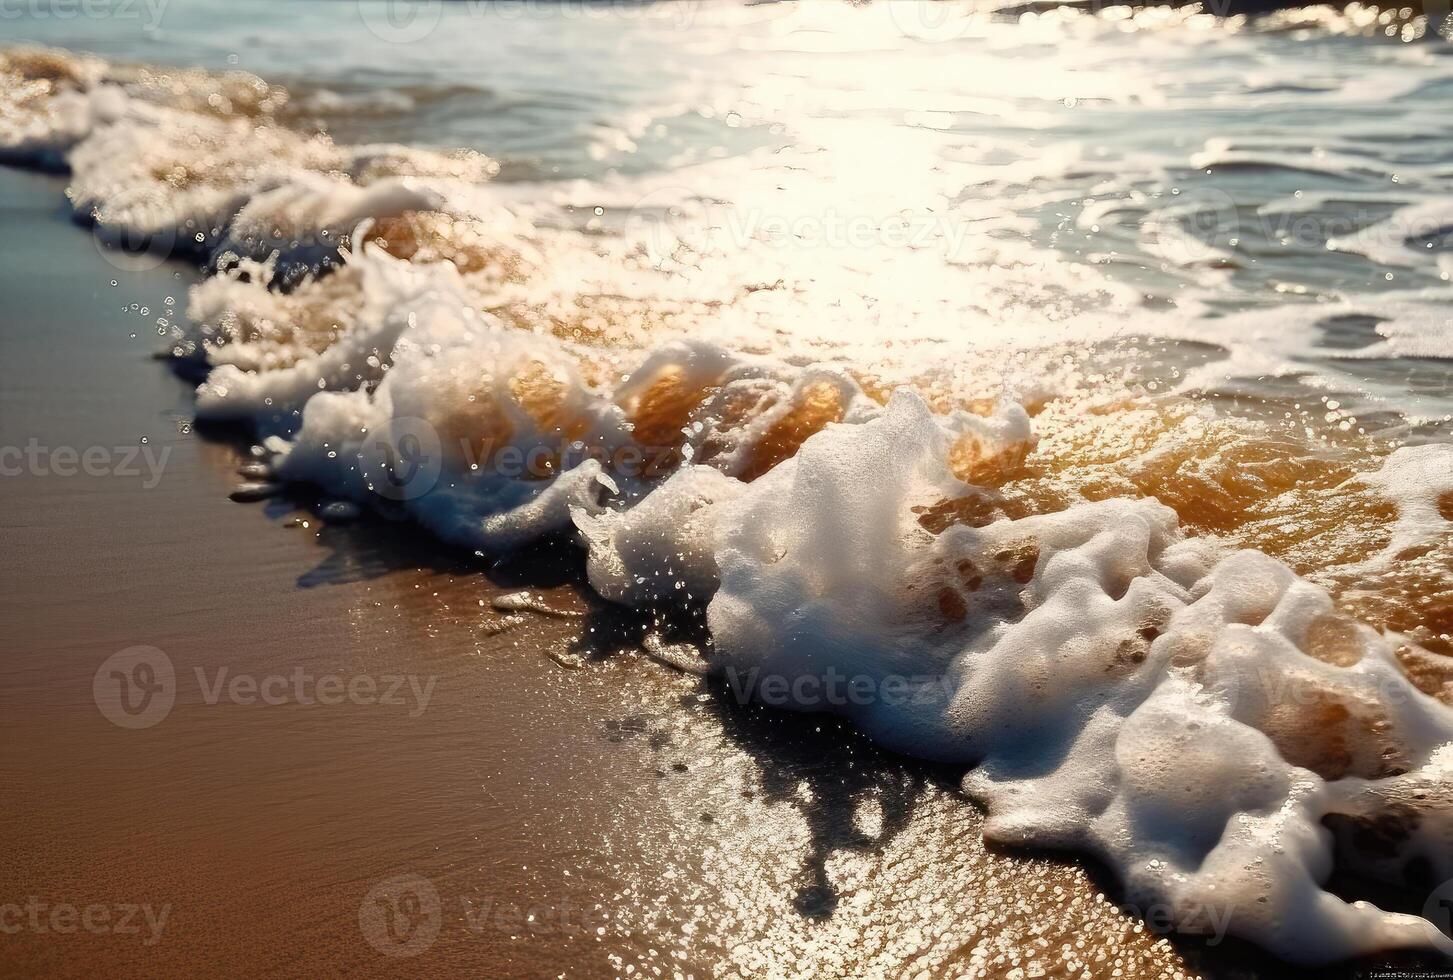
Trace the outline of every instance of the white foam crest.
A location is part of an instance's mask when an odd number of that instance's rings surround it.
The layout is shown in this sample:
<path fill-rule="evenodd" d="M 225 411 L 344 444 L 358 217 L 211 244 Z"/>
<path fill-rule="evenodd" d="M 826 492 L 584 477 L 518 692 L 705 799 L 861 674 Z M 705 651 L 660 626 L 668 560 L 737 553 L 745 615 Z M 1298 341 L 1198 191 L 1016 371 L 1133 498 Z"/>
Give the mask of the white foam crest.
<path fill-rule="evenodd" d="M 396 261 L 370 247 L 352 261 L 372 271 L 358 279 L 365 287 L 357 298 L 356 324 L 320 353 L 288 349 L 285 366 L 272 367 L 264 356 L 245 344 L 232 344 L 222 349 L 240 352 L 227 363 L 220 363 L 197 390 L 197 417 L 211 421 L 250 421 L 265 428 L 299 414 L 309 400 L 320 391 L 352 391 L 381 378 L 401 335 L 419 320 L 414 305 L 435 302 L 441 294 L 450 295 L 450 307 L 458 307 L 457 294 L 449 292 L 450 279 L 458 280 L 452 267 L 439 266 L 422 269 Z"/>
<path fill-rule="evenodd" d="M 188 294 L 186 320 L 172 328 L 172 356 L 181 359 L 198 359 L 211 366 L 230 364 L 249 372 L 283 368 L 317 352 L 315 346 L 332 338 L 315 338 L 302 326 L 307 318 L 295 295 L 268 288 L 275 275 L 273 264 L 245 259 L 191 287 Z M 330 327 L 345 329 L 355 321 L 360 290 L 358 268 L 367 261 L 367 252 L 351 254 L 342 268 L 323 281 L 325 290 L 348 301 L 329 305 Z"/>
<path fill-rule="evenodd" d="M 698 602 L 715 593 L 719 582 L 713 544 L 714 508 L 742 494 L 746 485 L 707 465 L 685 465 L 630 509 L 608 509 L 595 516 L 581 510 L 574 517 L 588 550 L 588 576 L 592 588 L 605 599 L 633 606 Z"/>
<path fill-rule="evenodd" d="M 1453 522 L 1444 516 L 1446 506 L 1439 503 L 1453 494 L 1453 444 L 1435 443 L 1420 446 L 1402 447 L 1390 455 L 1377 472 L 1360 476 L 1360 482 L 1377 488 L 1397 505 L 1398 517 L 1386 554 L 1391 556 L 1434 540 L 1453 529 Z"/>
<path fill-rule="evenodd" d="M 1439 198 L 1413 203 L 1399 208 L 1386 218 L 1350 235 L 1330 239 L 1326 244 L 1328 249 L 1359 254 L 1383 265 L 1408 267 L 1437 264 L 1437 254 L 1430 246 L 1415 247 L 1413 242 L 1418 239 L 1434 237 L 1440 233 L 1453 233 L 1453 198 Z"/>
<path fill-rule="evenodd" d="M 341 158 L 326 140 L 303 138 L 275 127 L 256 125 L 252 120 L 219 118 L 168 109 L 131 97 L 108 85 L 82 95 L 91 105 L 91 129 L 66 154 L 73 177 L 67 192 L 77 213 L 130 235 L 166 238 L 164 244 L 205 254 L 234 214 L 253 196 L 281 185 L 301 172 L 322 170 L 338 164 Z"/>
<path fill-rule="evenodd" d="M 1393 862 L 1335 849 L 1324 816 L 1371 817 L 1368 793 L 1410 797 L 1396 781 L 1438 784 L 1453 735 L 1453 712 L 1415 689 L 1398 667 L 1389 642 L 1366 628 L 1356 632 L 1358 663 L 1338 667 L 1311 656 L 1313 630 L 1334 612 L 1328 595 L 1267 556 L 1248 551 L 1221 558 L 1208 545 L 1182 540 L 1173 513 L 1153 501 L 1112 500 L 1076 506 L 1065 512 L 930 534 L 915 518 L 913 504 L 964 493 L 942 461 L 948 436 L 916 397 L 899 394 L 881 418 L 859 426 L 836 426 L 807 441 L 798 455 L 714 510 L 721 585 L 708 611 L 718 662 L 732 682 L 797 708 L 845 712 L 881 741 L 914 754 L 978 764 L 964 785 L 990 809 L 986 832 L 1004 841 L 1091 850 L 1117 870 L 1135 902 L 1165 903 L 1183 931 L 1210 933 L 1224 927 L 1296 962 L 1323 962 L 1392 947 L 1437 945 L 1438 933 L 1426 920 L 1340 900 L 1322 888 L 1336 863 L 1387 874 Z M 1445 788 L 1418 804 L 1399 859 L 1424 858 L 1444 877 L 1453 870 L 1447 850 L 1453 807 Z M 1346 738 L 1348 758 L 1325 746 Z M 840 678 L 838 701 L 824 694 Z"/>
<path fill-rule="evenodd" d="M 62 91 L 45 100 L 45 110 L 40 112 L 8 112 L 0 121 L 0 159 L 50 169 L 64 169 L 66 153 L 98 127 L 120 119 L 126 112 L 126 98 L 118 87 L 102 85 L 88 92 Z"/>
<path fill-rule="evenodd" d="M 1269 167 L 1337 176 L 1352 173 L 1385 175 L 1387 166 L 1373 158 L 1353 153 L 1330 152 L 1320 147 L 1299 148 L 1250 140 L 1238 141 L 1218 137 L 1207 140 L 1203 149 L 1189 157 L 1190 166 L 1197 169 L 1225 167 Z"/>
<path fill-rule="evenodd" d="M 320 174 L 302 173 L 283 185 L 255 193 L 231 218 L 226 237 L 219 250 L 262 259 L 292 243 L 290 251 L 296 251 L 299 240 L 311 239 L 314 247 L 336 253 L 338 244 L 365 220 L 392 217 L 411 211 L 436 211 L 446 206 L 443 194 L 407 178 L 390 178 L 362 187 Z"/>
<path fill-rule="evenodd" d="M 559 428 L 572 428 L 581 444 L 616 446 L 625 439 L 620 410 L 588 390 L 556 343 L 507 329 L 492 318 L 460 303 L 460 294 L 432 282 L 402 305 L 391 307 L 372 328 L 360 328 L 313 363 L 246 377 L 219 367 L 227 393 L 199 395 L 199 405 L 230 401 L 229 411 L 255 411 L 264 417 L 313 388 L 313 394 L 303 400 L 300 426 L 294 438 L 269 442 L 279 457 L 274 467 L 280 478 L 319 485 L 335 495 L 390 509 L 393 504 L 445 541 L 476 549 L 508 549 L 570 526 L 572 509 L 587 514 L 599 512 L 601 493 L 618 489 L 593 457 L 565 469 L 552 461 L 542 470 L 507 471 L 491 462 L 508 449 L 524 463 L 532 458 L 551 461 L 559 448 Z M 516 386 L 522 378 L 535 385 L 542 376 L 553 388 L 552 421 L 538 419 L 528 391 Z M 428 441 L 419 457 L 434 467 L 387 486 L 410 457 L 409 439 Z"/>
<path fill-rule="evenodd" d="M 276 125 L 271 115 L 287 97 L 254 77 L 182 71 L 156 75 L 146 68 L 124 70 L 62 51 L 18 49 L 0 54 L 0 72 L 15 89 L 0 98 L 0 159 L 71 171 L 67 193 L 78 216 L 95 223 L 102 234 L 129 247 L 144 245 L 163 254 L 197 254 L 225 267 L 243 258 L 263 260 L 278 254 L 271 271 L 289 285 L 331 263 L 358 225 L 415 211 L 452 213 L 512 226 L 513 220 L 487 199 L 479 186 L 498 171 L 497 163 L 474 151 L 441 152 L 392 144 L 341 147 L 322 135 L 307 136 Z"/>
<path fill-rule="evenodd" d="M 763 438 L 784 422 L 798 409 L 804 397 L 828 397 L 841 408 L 840 421 L 854 423 L 876 416 L 881 406 L 865 396 L 857 383 L 840 369 L 819 365 L 794 369 L 762 360 L 739 364 L 715 378 L 714 391 L 702 404 L 686 433 L 691 452 L 729 475 L 741 477 L 757 464 L 756 454 Z"/>
<path fill-rule="evenodd" d="M 1447 303 L 1453 299 L 1453 292 L 1445 288 L 1432 288 L 1426 290 L 1399 292 L 1348 298 L 1348 310 L 1362 310 L 1380 319 L 1375 329 L 1382 340 L 1352 351 L 1339 352 L 1339 357 L 1351 359 L 1407 357 L 1405 358 L 1453 359 L 1453 319 L 1449 316 Z"/>

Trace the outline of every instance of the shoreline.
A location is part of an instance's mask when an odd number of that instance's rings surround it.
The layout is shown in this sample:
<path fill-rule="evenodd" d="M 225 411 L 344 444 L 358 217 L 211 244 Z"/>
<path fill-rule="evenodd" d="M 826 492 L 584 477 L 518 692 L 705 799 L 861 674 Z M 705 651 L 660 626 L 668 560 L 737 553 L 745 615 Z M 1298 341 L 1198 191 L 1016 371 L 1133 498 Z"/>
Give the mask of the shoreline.
<path fill-rule="evenodd" d="M 652 108 L 652 140 L 599 151 L 525 113 L 514 136 L 471 67 L 482 50 L 444 30 L 405 100 L 369 69 L 407 53 L 365 15 L 347 56 L 279 77 L 114 66 L 60 50 L 7 53 L 18 115 L 8 139 L 68 159 L 74 217 L 42 182 L 20 176 L 4 203 L 22 237 L 0 415 L 26 465 L 11 486 L 23 655 L 13 659 L 20 733 L 35 741 L 51 705 L 70 782 L 113 741 L 74 736 L 97 717 L 151 768 L 119 765 L 143 784 L 174 768 L 185 778 L 164 794 L 183 840 L 212 801 L 241 852 L 307 842 L 303 879 L 285 885 L 276 863 L 222 874 L 236 891 L 324 928 L 331 957 L 418 954 L 455 966 L 562 962 L 579 972 L 842 973 L 1084 971 L 1125 958 L 1137 973 L 1287 971 L 1218 940 L 1229 931 L 1297 963 L 1447 945 L 1431 884 L 1448 877 L 1453 454 L 1438 438 L 1437 337 L 1449 257 L 1380 238 L 1442 207 L 1434 158 L 1415 168 L 1393 147 L 1319 161 L 1330 121 L 1296 110 L 1335 101 L 1399 134 L 1420 132 L 1427 105 L 1396 130 L 1377 99 L 1430 90 L 1442 59 L 1415 41 L 1422 23 L 1387 26 L 1404 47 L 1300 42 L 1385 22 L 1371 7 L 1278 18 L 1265 29 L 1162 13 L 980 24 L 948 49 L 970 67 L 945 92 L 1037 105 L 1047 144 L 1024 139 L 1019 120 L 921 109 L 916 34 L 885 46 L 847 29 L 827 59 L 777 31 L 839 34 L 812 14 L 761 18 L 722 6 L 700 24 L 612 23 L 625 42 L 699 38 L 723 70 L 681 74 L 744 110 Z M 877 97 L 854 68 L 868 52 L 895 87 L 886 116 L 805 104 L 784 155 L 750 148 L 773 135 L 770 92 L 812 96 L 812 67 L 841 66 L 844 98 Z M 948 251 L 881 233 L 838 255 L 839 199 L 925 204 Z M 610 53 L 538 18 L 519 30 L 618 83 L 561 111 L 582 120 L 633 88 Z M 1205 241 L 1190 229 L 1208 205 L 1169 180 L 1248 209 L 1313 215 L 1308 236 L 1232 217 Z M 1074 35 L 1046 91 L 998 85 L 1022 45 Z M 855 149 L 903 139 L 922 153 L 907 169 L 984 183 L 901 188 Z M 490 180 L 545 145 L 599 179 L 543 186 Z M 616 179 L 614 161 L 733 189 L 730 200 L 641 195 L 658 177 Z M 1301 189 L 1310 174 L 1365 186 L 1369 232 L 1340 233 L 1341 199 Z M 767 207 L 830 232 L 786 248 L 752 222 L 693 238 Z M 1221 136 L 1266 118 L 1297 118 L 1306 147 Z M 1023 176 L 964 230 L 967 189 Z M 83 814 L 86 801 L 16 761 L 23 783 Z M 1163 103 L 1083 85 L 1139 72 Z M 703 171 L 663 152 L 676 140 L 726 155 Z M 1095 855 L 1081 862 L 966 842 L 984 838 Z M 529 47 L 502 75 L 524 92 L 539 86 Z M 657 482 L 625 466 L 637 447 L 675 471 Z M 201 271 L 164 264 L 163 245 L 206 252 Z M 231 895 L 194 892 L 171 930 Z M 124 228 L 148 238 L 158 253 L 116 253 Z M 769 68 L 758 86 L 721 85 L 746 63 Z M 203 746 L 231 761 L 230 782 L 200 759 Z M 1159 939 L 1173 920 L 1214 940 Z M 165 336 L 171 364 L 137 363 Z M 28 895 L 0 917 L 42 915 Z M 330 23 L 286 20 L 300 40 Z M 363 140 L 337 139 L 327 108 Z M 885 748 L 958 764 L 955 774 Z M 292 541 L 267 541 L 259 513 Z M 103 800 L 135 800 L 103 779 Z M 1009 155 L 978 159 L 983 137 Z M 857 28 L 899 21 L 880 9 Z M 1160 127 L 1121 133 L 1121 117 Z"/>
<path fill-rule="evenodd" d="M 619 974 L 627 963 L 727 975 L 777 969 L 847 976 L 914 963 L 984 967 L 990 976 L 1089 936 L 1088 962 L 1122 962 L 1129 975 L 1247 976 L 1329 975 L 1366 966 L 1295 972 L 1238 943 L 1217 948 L 1159 937 L 1116 910 L 1103 876 L 1074 859 L 984 846 L 981 815 L 945 770 L 875 749 L 843 720 L 738 707 L 710 686 L 629 651 L 565 669 L 546 654 L 579 632 L 572 620 L 535 616 L 502 631 L 490 597 L 527 586 L 604 632 L 624 616 L 574 590 L 580 558 L 496 568 L 494 585 L 473 566 L 373 519 L 341 527 L 284 527 L 297 513 L 283 500 L 243 508 L 225 499 L 238 458 L 229 447 L 160 426 L 184 415 L 189 389 L 116 326 L 105 262 L 73 225 L 55 223 L 57 179 L 0 170 L 0 201 L 68 282 L 97 281 L 92 298 L 70 289 L 64 310 L 54 311 L 54 281 L 18 281 L 14 300 L 37 332 L 5 341 L 6 435 L 116 442 L 148 418 L 150 438 L 173 449 L 168 469 L 152 492 L 117 482 L 23 477 L 10 484 L 5 537 L 33 561 L 12 571 L 3 600 L 20 654 L 4 667 L 4 766 L 14 786 L 2 808 L 15 836 L 0 864 L 19 901 L 169 905 L 161 941 L 25 931 L 4 941 L 10 969 L 83 976 L 105 961 L 116 975 L 184 975 L 204 961 L 221 973 L 264 967 L 298 976 L 327 969 L 384 976 L 400 963 L 380 955 L 361 932 L 359 910 L 372 889 L 396 874 L 422 874 L 439 892 L 440 934 L 409 967 L 518 976 Z M 435 677 L 432 699 L 419 715 L 384 704 L 206 703 L 221 669 L 253 676 Z M 161 647 L 179 670 L 177 705 L 160 725 L 134 732 L 110 724 L 90 696 L 93 671 L 128 643 Z M 167 265 L 125 280 L 137 303 L 177 286 L 179 270 Z M 532 908 L 552 924 L 532 931 L 522 924 Z M 43 317 L 65 317 L 71 329 L 57 332 Z"/>

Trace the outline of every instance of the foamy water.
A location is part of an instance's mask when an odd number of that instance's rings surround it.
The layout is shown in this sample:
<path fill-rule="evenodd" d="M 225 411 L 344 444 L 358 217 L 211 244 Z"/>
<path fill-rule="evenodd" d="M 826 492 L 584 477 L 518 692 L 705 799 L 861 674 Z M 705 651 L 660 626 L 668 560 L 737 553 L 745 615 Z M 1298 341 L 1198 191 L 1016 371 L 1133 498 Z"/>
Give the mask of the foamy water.
<path fill-rule="evenodd" d="M 213 272 L 157 330 L 164 351 L 198 375 L 197 418 L 244 425 L 260 442 L 247 498 L 310 483 L 340 519 L 365 506 L 485 556 L 564 539 L 586 549 L 591 585 L 608 600 L 671 616 L 704 606 L 711 639 L 704 647 L 653 637 L 649 653 L 791 708 L 842 712 L 893 749 L 974 766 L 964 780 L 997 840 L 1093 852 L 1117 872 L 1133 902 L 1168 906 L 1182 931 L 1238 934 L 1292 961 L 1321 962 L 1396 947 L 1450 948 L 1432 923 L 1325 891 L 1334 869 L 1428 893 L 1453 875 L 1453 478 L 1448 169 L 1453 61 L 1417 20 L 1312 10 L 1253 25 L 1170 11 L 990 18 L 954 8 L 720 5 L 617 10 L 527 8 L 510 54 L 477 4 L 444 10 L 439 28 L 407 43 L 360 6 L 346 11 L 352 44 L 309 55 L 308 36 L 338 26 L 310 11 L 278 47 L 299 54 L 287 87 L 227 68 L 245 38 L 181 23 L 166 40 L 214 70 L 171 70 L 123 39 L 96 39 L 112 60 L 32 47 L 0 55 L 0 155 L 9 162 L 68 171 L 70 204 L 101 241 L 199 262 Z M 541 78 L 543 52 L 576 58 L 583 81 Z"/>

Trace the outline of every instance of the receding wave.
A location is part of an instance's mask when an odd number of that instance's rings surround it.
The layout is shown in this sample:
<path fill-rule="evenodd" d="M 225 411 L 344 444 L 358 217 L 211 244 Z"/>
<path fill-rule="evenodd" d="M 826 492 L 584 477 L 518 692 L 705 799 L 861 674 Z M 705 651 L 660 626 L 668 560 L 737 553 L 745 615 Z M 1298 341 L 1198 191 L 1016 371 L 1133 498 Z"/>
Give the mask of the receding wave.
<path fill-rule="evenodd" d="M 1168 906 L 1183 932 L 1211 932 L 1223 910 L 1230 930 L 1294 961 L 1321 962 L 1394 947 L 1449 948 L 1430 921 L 1334 895 L 1324 887 L 1334 870 L 1422 888 L 1453 875 L 1453 446 L 1383 439 L 1333 398 L 1262 397 L 1259 414 L 1221 411 L 1229 368 L 1253 353 L 1224 345 L 1227 318 L 1167 317 L 1164 332 L 1121 311 L 1083 318 L 1075 341 L 1033 332 L 946 355 L 935 337 L 851 336 L 830 325 L 883 314 L 833 292 L 843 280 L 818 271 L 817 286 L 841 301 L 806 307 L 801 286 L 691 242 L 690 201 L 636 189 L 633 221 L 575 223 L 547 186 L 493 186 L 497 164 L 480 153 L 342 143 L 287 127 L 289 93 L 249 75 L 117 66 L 64 51 L 24 49 L 0 54 L 0 156 L 13 163 L 68 171 L 72 208 L 105 241 L 193 259 L 211 274 L 191 291 L 187 322 L 158 325 L 169 357 L 198 372 L 197 418 L 246 425 L 260 442 L 239 497 L 262 498 L 293 482 L 317 486 L 331 515 L 367 508 L 409 519 L 444 542 L 489 554 L 567 536 L 585 550 L 590 584 L 604 599 L 646 610 L 704 609 L 711 640 L 695 646 L 652 637 L 651 654 L 682 669 L 723 676 L 771 704 L 844 713 L 889 747 L 970 766 L 963 788 L 987 809 L 986 833 L 1001 841 L 1089 851 L 1113 867 L 1134 901 Z M 1359 356 L 1436 343 L 1406 324 L 1425 305 L 1395 294 L 1367 300 L 1383 311 Z M 1290 345 L 1318 327 L 1326 310 L 1242 314 L 1240 327 Z M 1372 229 L 1340 242 L 1350 252 L 1384 254 Z M 622 189 L 603 183 L 584 192 L 603 202 Z M 791 327 L 812 309 L 829 328 Z M 1417 213 L 1441 226 L 1446 211 L 1432 203 Z M 1391 259 L 1422 261 L 1399 242 Z"/>

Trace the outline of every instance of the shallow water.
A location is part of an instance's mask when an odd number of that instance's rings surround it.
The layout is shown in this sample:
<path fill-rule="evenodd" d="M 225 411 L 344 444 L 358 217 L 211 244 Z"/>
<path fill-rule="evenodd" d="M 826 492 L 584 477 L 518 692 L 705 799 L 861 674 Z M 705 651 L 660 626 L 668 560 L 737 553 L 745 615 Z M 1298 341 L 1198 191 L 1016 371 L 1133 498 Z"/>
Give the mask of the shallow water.
<path fill-rule="evenodd" d="M 29 244 L 1 278 L 10 307 L 0 345 L 0 430 L 6 443 L 156 448 L 161 474 L 6 478 L 0 608 L 9 641 L 0 671 L 0 815 L 10 839 L 0 859 L 0 903 L 145 903 L 168 910 L 161 937 L 21 932 L 4 936 L 3 970 L 20 975 L 192 976 L 201 962 L 217 973 L 396 975 L 397 966 L 359 933 L 359 908 L 375 885 L 403 872 L 425 876 L 439 891 L 440 936 L 413 963 L 420 971 L 500 977 L 611 976 L 670 967 L 698 976 L 857 976 L 918 961 L 1004 973 L 1016 962 L 1115 964 L 1143 976 L 1242 976 L 1249 961 L 1266 977 L 1282 972 L 1241 945 L 1179 948 L 1123 910 L 1105 875 L 1053 857 L 985 850 L 981 815 L 958 795 L 953 773 L 878 751 L 846 725 L 740 706 L 730 693 L 645 659 L 633 624 L 579 597 L 580 563 L 558 553 L 481 570 L 382 522 L 325 527 L 301 498 L 242 508 L 225 499 L 243 452 L 184 430 L 192 391 L 150 359 L 149 341 L 131 329 L 141 305 L 191 279 L 170 265 L 128 275 L 126 287 L 108 285 L 113 269 L 83 231 L 54 219 L 61 180 L 0 172 L 0 214 Z M 207 703 L 193 671 L 287 676 L 300 667 L 312 675 L 410 675 L 435 682 L 427 711 L 410 706 Z M 163 722 L 139 732 L 113 726 L 91 700 L 93 671 L 123 643 L 160 647 L 182 675 L 175 705 Z M 540 618 L 504 629 L 489 599 L 525 586 L 560 608 L 592 611 L 588 669 L 566 670 L 549 656 L 575 648 L 576 621 Z M 1043 937 L 1063 937 L 1067 947 L 1044 953 Z"/>
<path fill-rule="evenodd" d="M 979 766 L 964 786 L 991 811 L 985 832 L 1003 841 L 1090 850 L 1138 896 L 1168 903 L 1181 929 L 1205 933 L 1208 895 L 1236 910 L 1234 932 L 1299 961 L 1437 942 L 1422 921 L 1343 904 L 1320 888 L 1335 866 L 1426 892 L 1448 875 L 1448 698 L 1453 695 L 1453 488 L 1448 165 L 1453 62 L 1420 20 L 1317 9 L 1253 23 L 1165 11 L 997 16 L 952 5 L 423 5 L 406 24 L 367 3 L 345 8 L 165 11 L 161 26 L 21 21 L 16 37 L 98 52 L 113 62 L 12 53 L 0 137 L 12 162 L 69 168 L 71 205 L 102 241 L 149 245 L 117 266 L 186 254 L 217 273 L 185 297 L 141 306 L 168 354 L 199 376 L 198 420 L 241 424 L 266 441 L 261 472 L 415 521 L 430 534 L 488 557 L 579 529 L 592 588 L 697 644 L 646 643 L 656 657 L 688 669 L 810 681 L 836 669 L 923 682 L 913 705 L 829 703 L 892 748 Z M 398 480 L 400 462 L 433 464 L 425 483 Z M 682 604 L 709 624 L 709 640 L 674 618 Z M 1390 854 L 1365 846 L 1369 828 L 1395 836 Z M 130 67 L 125 62 L 202 65 L 213 73 Z"/>
<path fill-rule="evenodd" d="M 733 4 L 431 4 L 394 11 L 386 4 L 231 7 L 207 3 L 163 7 L 157 18 L 139 5 L 133 18 L 8 21 L 7 35 L 123 59 L 251 71 L 292 90 L 286 121 L 325 129 L 341 141 L 475 148 L 501 162 L 498 188 L 530 210 L 562 204 L 576 224 L 609 229 L 668 213 L 665 232 L 720 251 L 696 278 L 793 282 L 796 294 L 753 313 L 788 320 L 792 337 L 846 344 L 932 340 L 932 359 L 963 346 L 1145 335 L 1209 340 L 1245 355 L 1202 379 L 1211 384 L 1305 374 L 1291 389 L 1315 402 L 1326 394 L 1361 416 L 1410 410 L 1421 434 L 1453 412 L 1448 380 L 1401 353 L 1448 356 L 1444 254 L 1450 126 L 1443 108 L 1453 89 L 1453 66 L 1442 43 L 1406 43 L 1423 25 L 1362 14 L 1294 13 L 1258 26 L 1162 11 L 1094 16 L 1063 12 L 999 19 L 956 5 Z M 1271 307 L 1288 309 L 1285 340 L 1218 314 Z M 1425 202 L 1431 210 L 1382 227 L 1397 207 Z M 1367 325 L 1353 336 L 1324 323 L 1335 316 Z"/>

